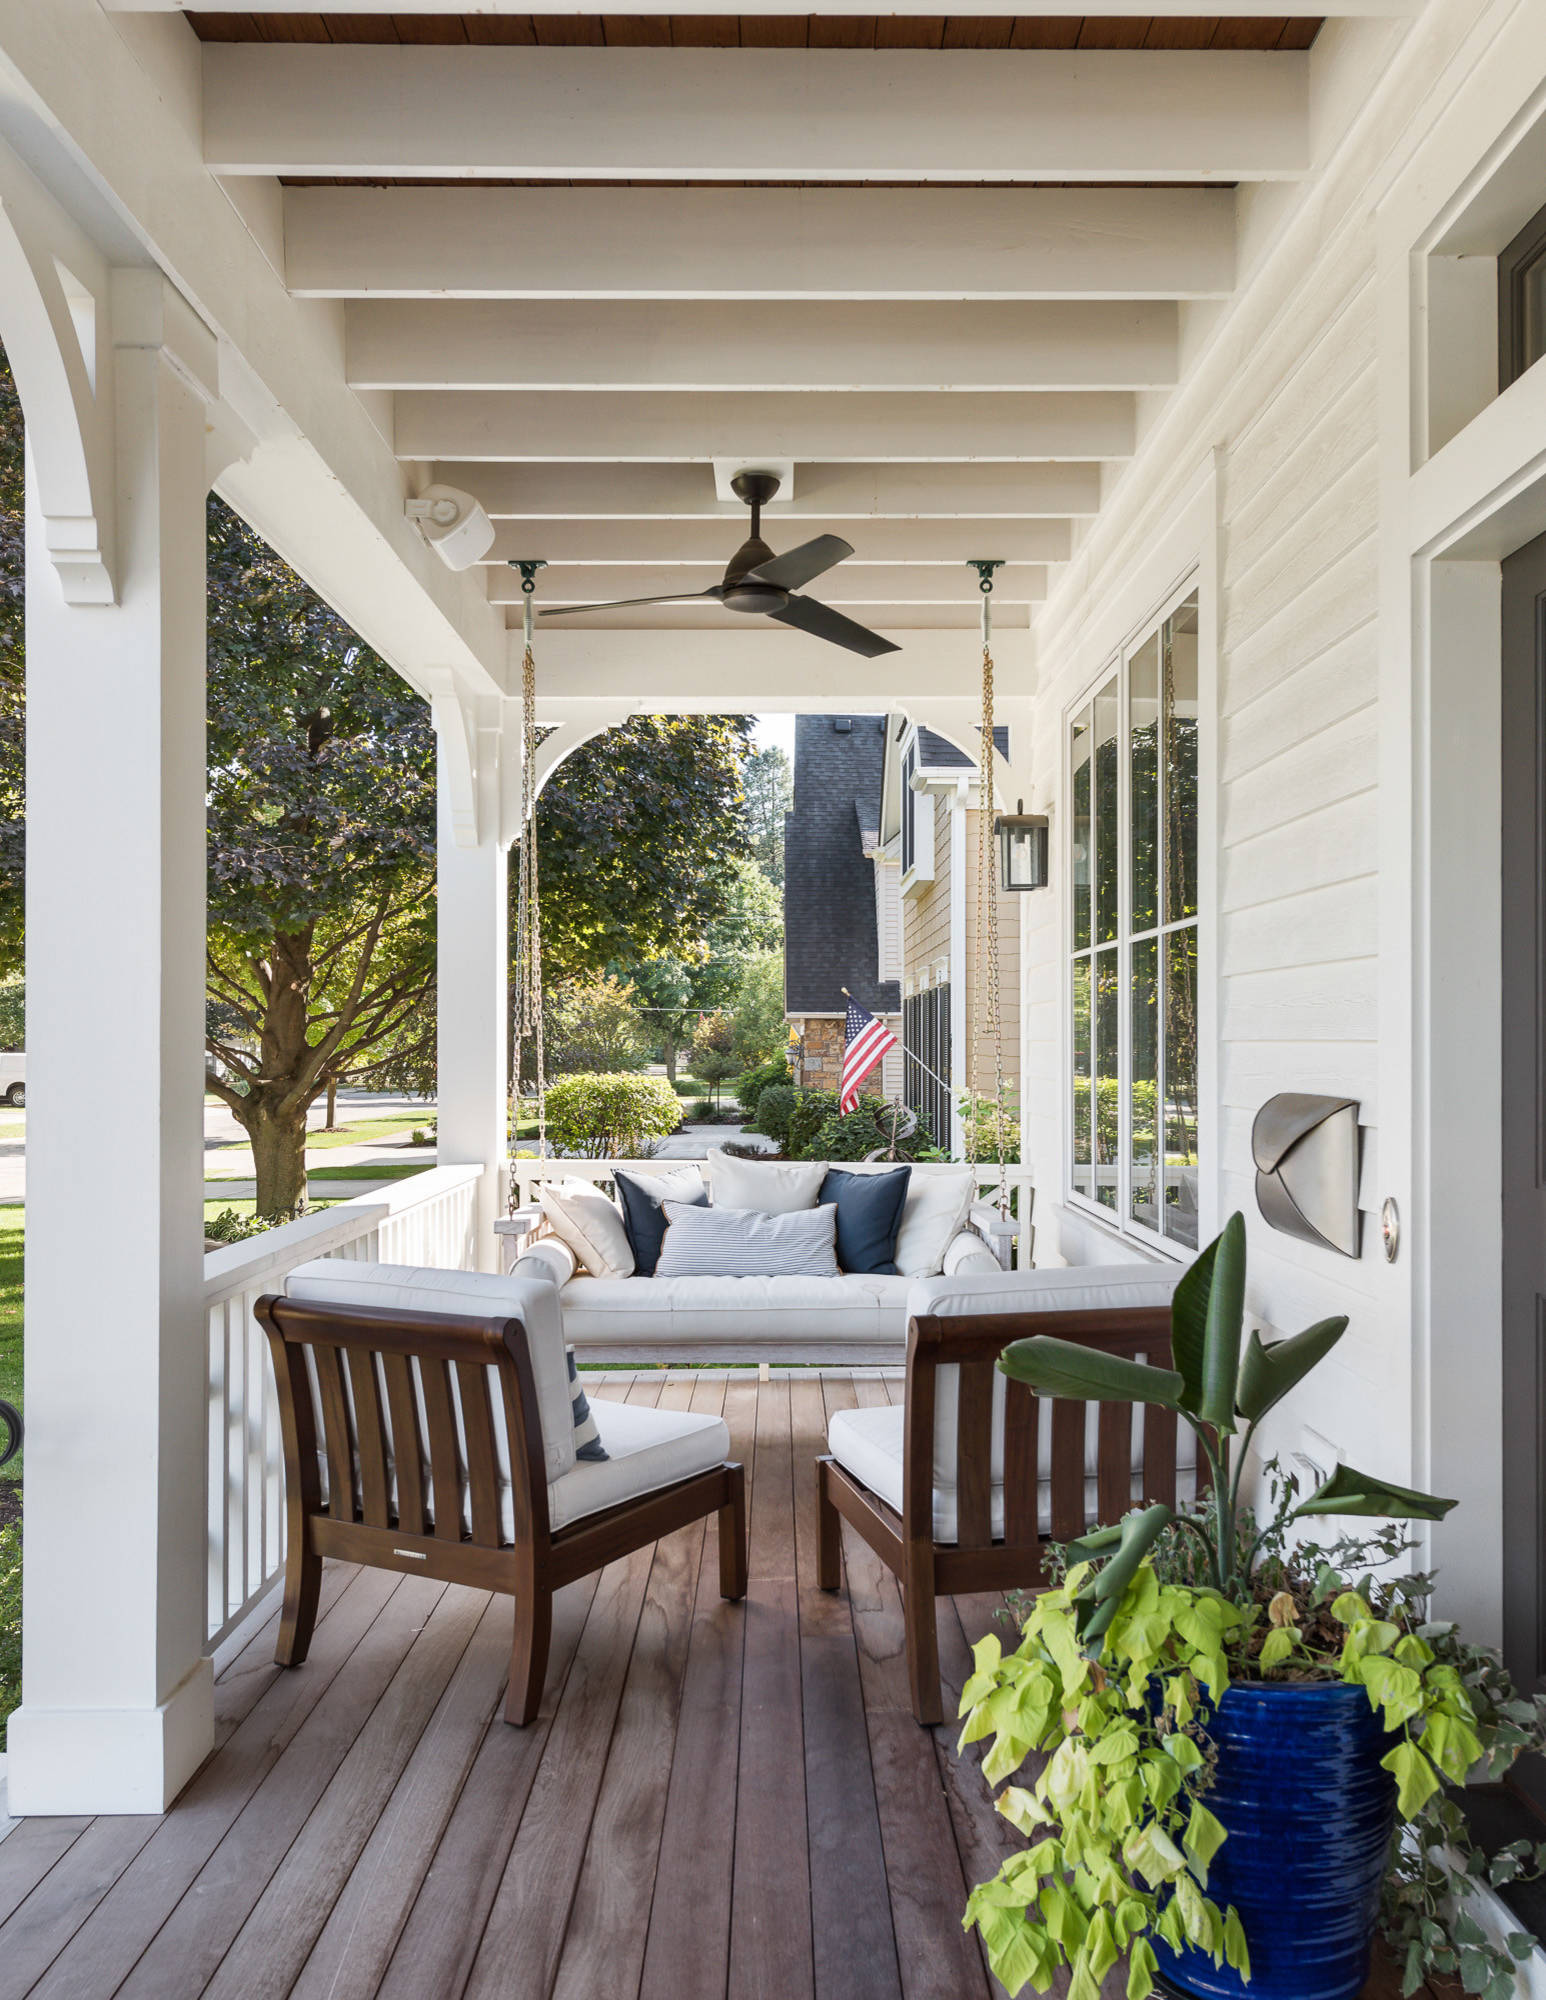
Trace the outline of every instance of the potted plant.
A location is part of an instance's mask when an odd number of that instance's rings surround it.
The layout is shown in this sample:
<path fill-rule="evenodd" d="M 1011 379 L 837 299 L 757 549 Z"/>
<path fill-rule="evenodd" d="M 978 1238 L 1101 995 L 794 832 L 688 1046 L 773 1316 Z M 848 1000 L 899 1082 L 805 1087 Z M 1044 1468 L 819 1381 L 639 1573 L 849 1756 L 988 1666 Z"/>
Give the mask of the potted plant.
<path fill-rule="evenodd" d="M 1466 1991 L 1499 2000 L 1514 1991 L 1510 1958 L 1529 1954 L 1528 1937 L 1492 1946 L 1466 1905 L 1480 1878 L 1500 1880 L 1546 1863 L 1546 1849 L 1510 1849 L 1490 1863 L 1474 1851 L 1448 1791 L 1481 1764 L 1496 1776 L 1524 1748 L 1546 1743 L 1546 1704 L 1517 1697 L 1496 1657 L 1426 1615 L 1431 1578 L 1390 1573 L 1411 1544 L 1392 1526 L 1318 1548 L 1304 1534 L 1319 1516 L 1438 1521 L 1454 1503 L 1340 1466 L 1308 1496 L 1273 1462 L 1263 1518 L 1243 1502 L 1248 1453 L 1259 1424 L 1340 1340 L 1348 1321 L 1331 1318 L 1279 1343 L 1243 1342 L 1245 1227 L 1238 1213 L 1180 1281 L 1172 1304 L 1172 1368 L 1154 1367 L 1044 1336 L 1015 1342 L 999 1361 L 1003 1373 L 1048 1396 L 1151 1404 L 1175 1412 L 1196 1434 L 1200 1500 L 1186 1511 L 1152 1505 L 1069 1546 L 1064 1580 L 1023 1607 L 1021 1644 L 1007 1655 L 994 1635 L 981 1640 L 961 1702 L 964 1744 L 986 1740 L 985 1774 L 1027 1846 L 973 1892 L 967 1910 L 1006 1989 L 1045 1991 L 1065 1967 L 1069 2000 L 1098 2000 L 1104 1976 L 1126 1956 L 1128 2000 L 1155 1992 L 1229 2000 L 1352 2000 L 1363 1989 L 1377 1920 L 1401 1956 L 1407 1994 L 1431 1974 L 1461 1976 Z M 1031 1758 L 1043 1759 L 1033 1778 L 1008 1784 Z"/>

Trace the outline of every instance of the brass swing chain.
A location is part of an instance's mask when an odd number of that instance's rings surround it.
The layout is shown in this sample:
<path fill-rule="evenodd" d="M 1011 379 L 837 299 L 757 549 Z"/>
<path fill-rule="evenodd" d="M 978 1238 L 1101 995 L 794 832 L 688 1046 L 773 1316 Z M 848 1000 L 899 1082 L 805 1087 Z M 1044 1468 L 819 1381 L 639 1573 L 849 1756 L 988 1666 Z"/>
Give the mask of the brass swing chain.
<path fill-rule="evenodd" d="M 517 887 L 517 943 L 518 963 L 515 1014 L 515 1094 L 518 1124 L 524 1049 L 529 1039 L 534 1046 L 539 1158 L 546 1158 L 545 1060 L 542 967 L 542 937 L 536 829 L 536 774 L 537 738 L 534 655 L 530 639 L 530 582 L 523 578 L 523 589 L 527 591 L 528 635 L 523 657 L 522 674 L 523 713 L 522 728 L 521 829 Z"/>
<path fill-rule="evenodd" d="M 993 1141 L 998 1173 L 997 1205 L 1002 1216 L 1009 1216 L 1009 1200 L 1007 1182 L 1005 1096 L 1000 983 L 1000 945 L 996 885 L 994 755 L 994 664 L 987 636 L 987 593 L 983 594 L 985 635 L 982 653 L 982 709 L 979 768 L 979 816 L 978 820 L 976 982 L 979 1017 L 970 1052 L 969 1072 L 971 1159 L 976 1163 L 978 1114 L 976 1075 L 980 1041 L 991 1041 L 994 1058 Z"/>

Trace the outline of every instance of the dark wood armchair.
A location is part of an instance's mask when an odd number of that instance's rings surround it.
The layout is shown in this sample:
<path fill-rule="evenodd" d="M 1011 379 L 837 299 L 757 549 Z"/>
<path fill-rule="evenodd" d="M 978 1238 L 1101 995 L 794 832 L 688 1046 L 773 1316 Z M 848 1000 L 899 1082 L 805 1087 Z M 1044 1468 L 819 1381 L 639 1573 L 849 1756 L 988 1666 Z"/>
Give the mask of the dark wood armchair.
<path fill-rule="evenodd" d="M 268 1295 L 255 1308 L 270 1341 L 278 1389 L 286 1473 L 287 1567 L 276 1660 L 287 1667 L 305 1661 L 317 1614 L 324 1556 L 509 1594 L 514 1600 L 514 1626 L 505 1718 L 518 1726 L 534 1720 L 541 1699 L 550 1638 L 552 1594 L 561 1586 L 710 1513 L 718 1514 L 721 1592 L 729 1599 L 744 1597 L 748 1578 L 744 1469 L 728 1461 L 551 1531 L 545 1460 L 530 1358 L 520 1319 L 381 1309 Z M 508 1439 L 508 1503 L 497 1447 Z M 325 1460 L 328 1497 L 320 1489 Z"/>
<path fill-rule="evenodd" d="M 904 1602 L 909 1683 L 914 1715 L 922 1725 L 942 1721 L 935 1600 L 938 1595 L 1043 1588 L 1045 1541 L 1072 1541 L 1096 1523 L 1116 1521 L 1134 1505 L 1134 1474 L 1141 1472 L 1142 1500 L 1174 1503 L 1177 1496 L 1177 1421 L 1174 1413 L 1148 1405 L 1143 1412 L 1141 1457 L 1135 1465 L 1132 1405 L 1099 1403 L 1094 1509 L 1087 1498 L 1086 1403 L 1038 1398 L 1023 1383 L 1004 1382 L 1001 1523 L 995 1526 L 994 1467 L 995 1361 L 1012 1340 L 1043 1334 L 1166 1366 L 1170 1364 L 1170 1312 L 1168 1305 L 914 1318 L 909 1327 L 900 1511 L 831 1454 L 818 1459 L 818 1582 L 833 1591 L 841 1584 L 840 1517 L 847 1520 L 899 1579 Z M 936 1419 L 940 1369 L 959 1370 L 953 1448 L 937 1450 Z M 935 1540 L 936 1486 L 954 1468 L 955 1539 Z M 1048 1534 L 1041 1534 L 1045 1459 L 1049 1503 Z M 1049 1426 L 1050 1452 L 1042 1453 L 1042 1425 Z"/>

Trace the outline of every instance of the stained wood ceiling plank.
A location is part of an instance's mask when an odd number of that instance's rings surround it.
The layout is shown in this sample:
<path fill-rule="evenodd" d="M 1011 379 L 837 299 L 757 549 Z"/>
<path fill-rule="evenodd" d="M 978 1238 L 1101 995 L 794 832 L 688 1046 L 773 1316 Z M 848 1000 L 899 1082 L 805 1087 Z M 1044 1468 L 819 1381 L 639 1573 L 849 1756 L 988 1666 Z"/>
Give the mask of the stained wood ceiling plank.
<path fill-rule="evenodd" d="M 599 47 L 604 45 L 601 16 L 539 15 L 532 16 L 535 39 L 538 45 L 560 47 Z"/>
<path fill-rule="evenodd" d="M 739 16 L 717 15 L 685 15 L 670 17 L 673 46 L 684 48 L 735 48 L 741 45 L 741 22 Z"/>
<path fill-rule="evenodd" d="M 877 21 L 875 17 L 854 16 L 850 17 L 814 16 L 810 20 L 808 46 L 838 48 L 872 48 L 876 46 Z"/>
<path fill-rule="evenodd" d="M 1022 16 L 1015 20 L 1010 46 L 1015 49 L 1070 48 L 1076 47 L 1084 17 L 1070 16 Z"/>
<path fill-rule="evenodd" d="M 937 49 L 942 46 L 946 17 L 900 16 L 877 16 L 875 47 L 880 48 L 904 48 Z"/>
<path fill-rule="evenodd" d="M 942 47 L 946 49 L 1003 49 L 1009 46 L 1014 24 L 1013 18 L 999 17 L 950 16 L 946 18 Z"/>
<path fill-rule="evenodd" d="M 332 16 L 327 20 L 331 39 L 337 43 L 390 43 L 401 41 L 394 18 L 386 14 L 353 16 Z"/>
<path fill-rule="evenodd" d="M 1287 16 L 1274 19 L 1220 19 L 1210 46 L 1215 49 L 1273 49 L 1279 47 L 1282 33 L 1288 24 Z"/>
<path fill-rule="evenodd" d="M 1107 18 L 1089 17 L 1082 25 L 1077 46 L 1082 49 L 1090 48 L 1107 49 L 1133 49 L 1142 47 L 1152 22 L 1141 18 Z"/>
<path fill-rule="evenodd" d="M 605 44 L 610 47 L 641 46 L 669 46 L 671 42 L 671 24 L 667 17 L 657 16 L 601 16 Z"/>
<path fill-rule="evenodd" d="M 748 16 L 741 17 L 741 42 L 743 47 L 774 48 L 802 48 L 808 45 L 810 21 L 806 16 Z"/>
<path fill-rule="evenodd" d="M 392 25 L 401 44 L 428 46 L 465 45 L 469 40 L 467 19 L 461 17 L 412 14 L 399 14 L 392 17 Z"/>
<path fill-rule="evenodd" d="M 1218 17 L 1168 18 L 1157 17 L 1150 21 L 1144 43 L 1144 47 L 1158 49 L 1205 49 L 1210 47 L 1219 25 Z"/>

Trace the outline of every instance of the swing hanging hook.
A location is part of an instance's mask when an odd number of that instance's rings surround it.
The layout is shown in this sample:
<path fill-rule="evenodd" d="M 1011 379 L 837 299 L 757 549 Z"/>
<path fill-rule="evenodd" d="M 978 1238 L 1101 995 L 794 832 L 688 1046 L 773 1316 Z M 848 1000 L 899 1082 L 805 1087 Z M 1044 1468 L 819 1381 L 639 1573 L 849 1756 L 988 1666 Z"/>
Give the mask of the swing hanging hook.
<path fill-rule="evenodd" d="M 522 579 L 524 640 L 527 647 L 531 646 L 533 640 L 534 622 L 533 600 L 536 586 L 536 574 L 540 569 L 548 566 L 545 559 L 508 559 L 507 566 L 519 571 Z"/>
<path fill-rule="evenodd" d="M 967 566 L 977 571 L 979 589 L 982 594 L 982 639 L 984 650 L 988 649 L 991 639 L 991 599 L 994 586 L 994 573 L 1000 568 L 1005 566 L 1005 559 L 968 559 Z"/>

